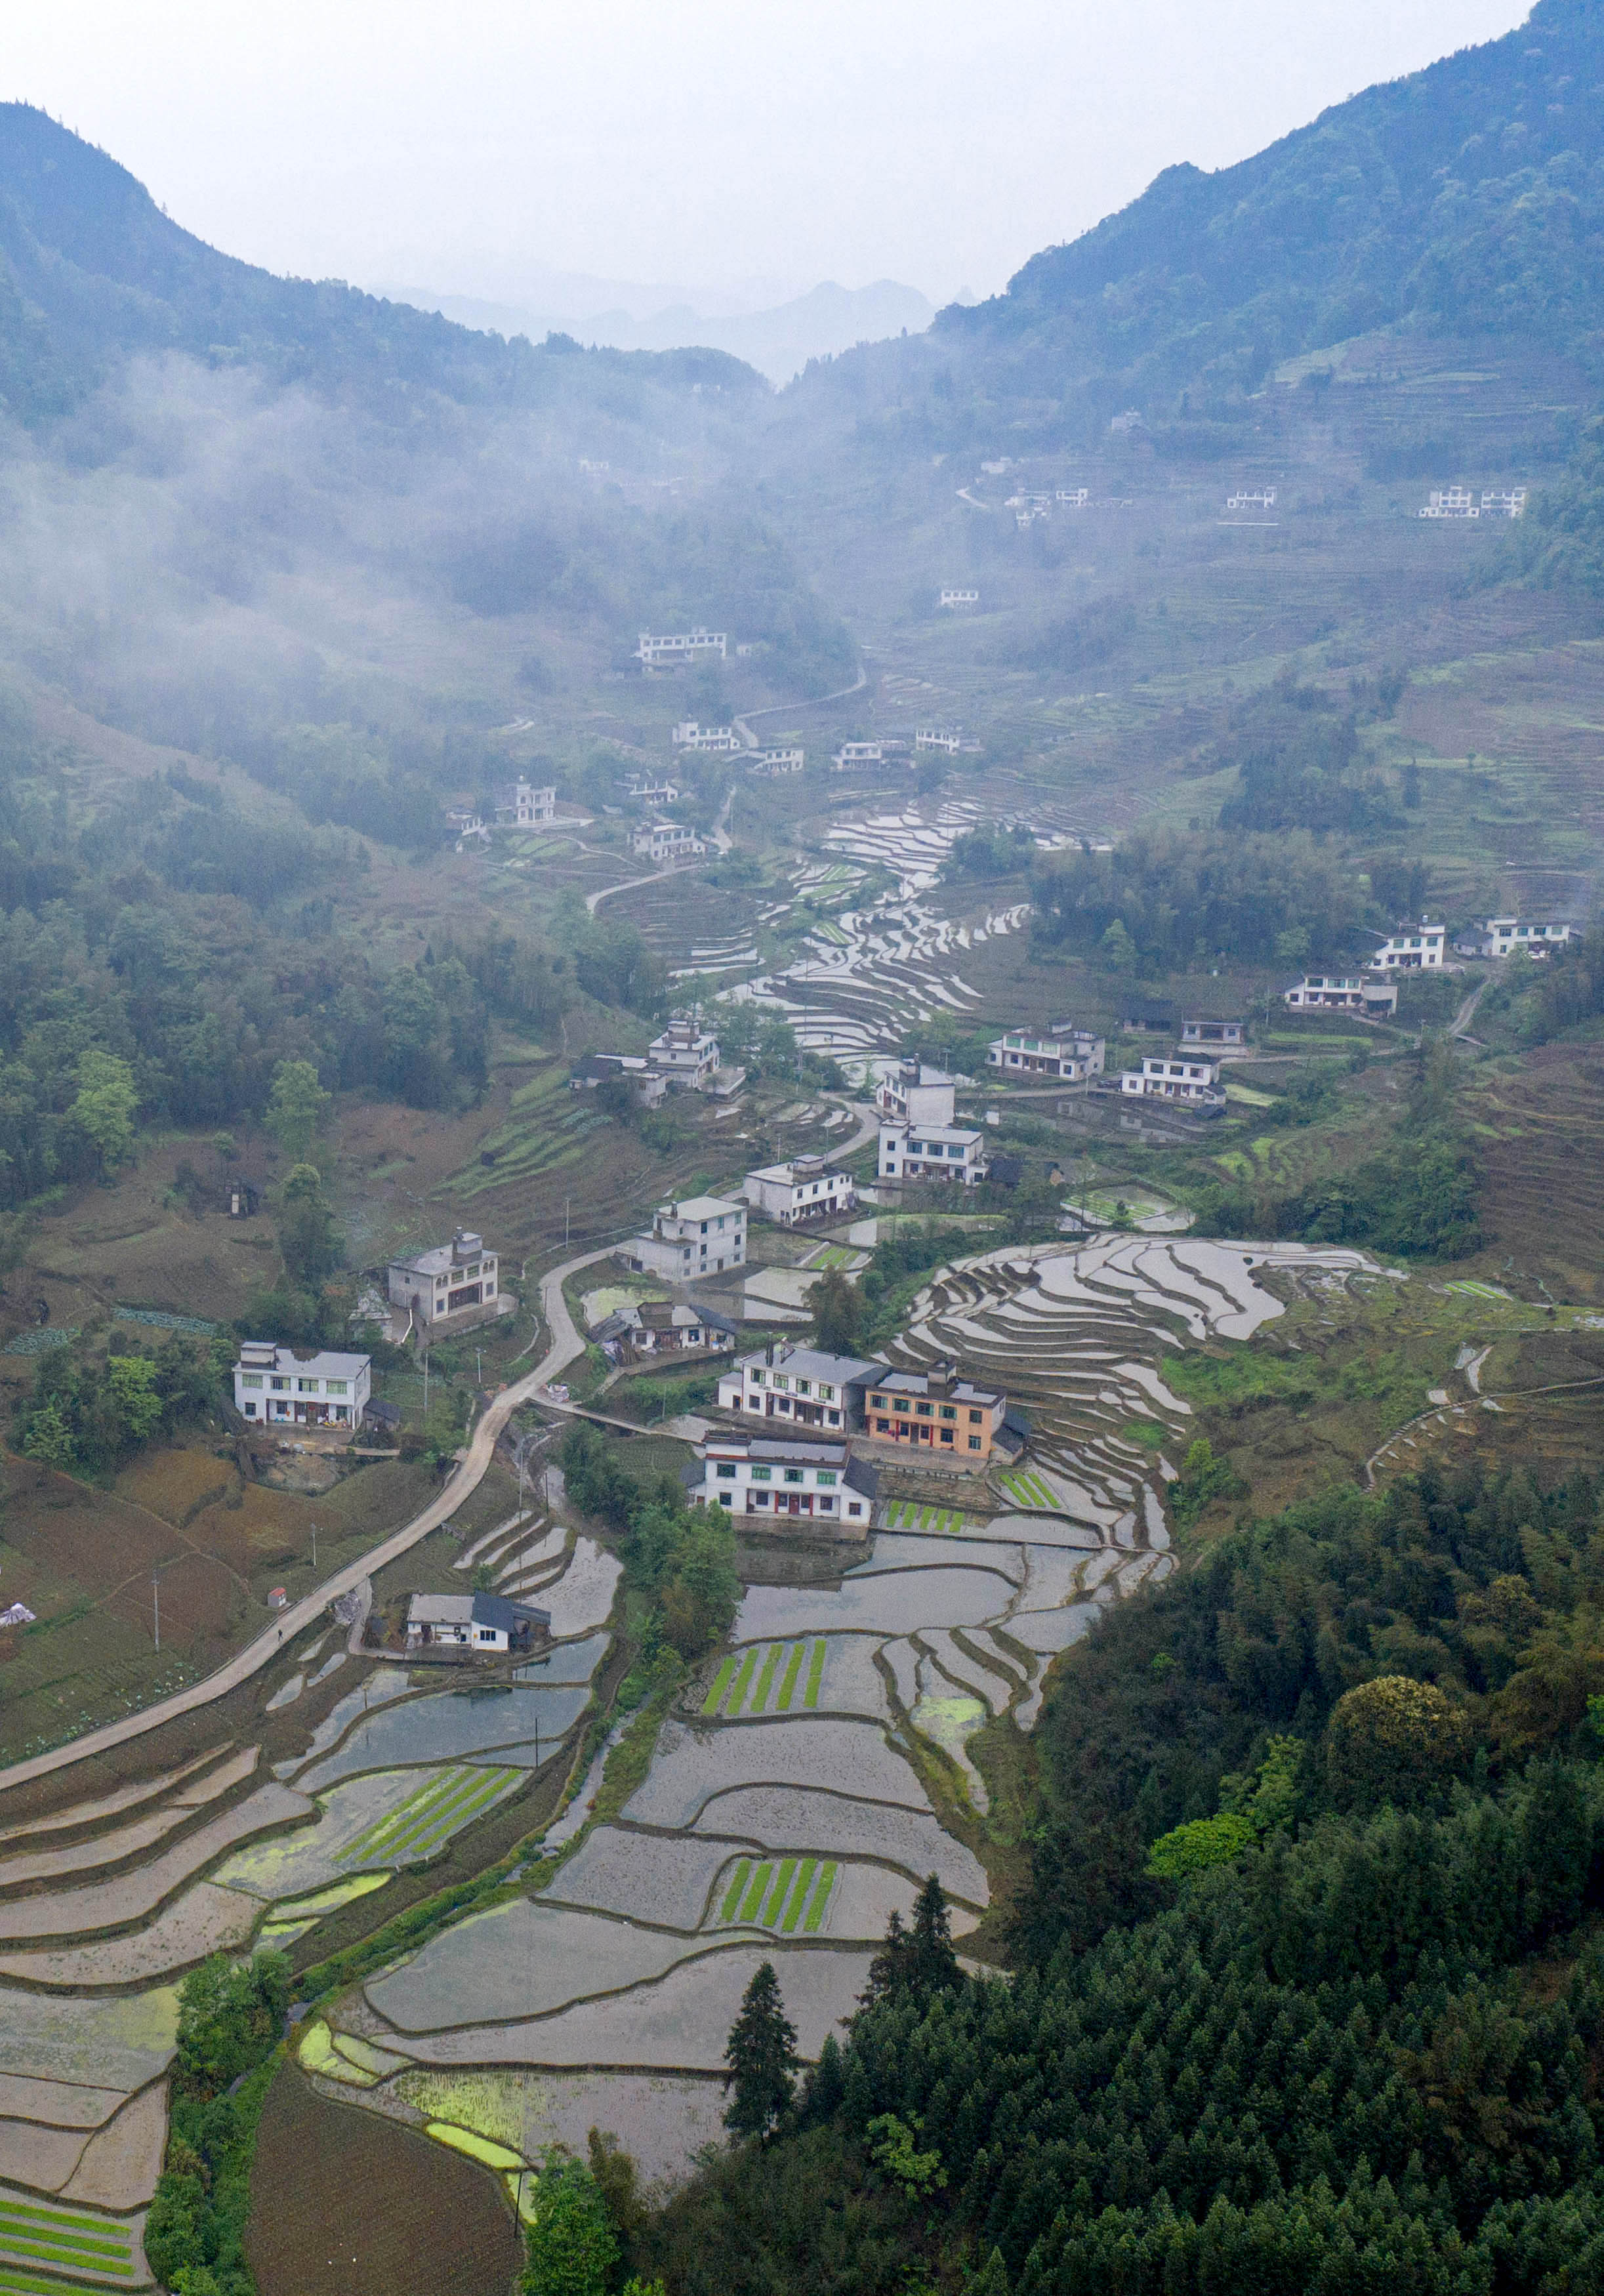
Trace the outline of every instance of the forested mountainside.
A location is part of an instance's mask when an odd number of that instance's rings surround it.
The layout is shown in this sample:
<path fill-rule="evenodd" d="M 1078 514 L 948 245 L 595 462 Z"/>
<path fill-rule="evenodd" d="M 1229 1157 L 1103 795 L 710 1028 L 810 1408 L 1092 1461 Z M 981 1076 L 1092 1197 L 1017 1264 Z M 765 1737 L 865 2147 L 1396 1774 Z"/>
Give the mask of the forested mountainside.
<path fill-rule="evenodd" d="M 1015 1975 L 963 1980 L 954 1964 L 889 1945 L 844 2046 L 829 2041 L 782 2134 L 713 2162 L 641 2233 L 637 2255 L 681 2296 L 956 2288 L 997 2296 L 1196 2296 L 1249 2288 L 1261 2295 L 1562 2296 L 1598 2285 L 1604 2264 L 1603 1993 L 1595 1929 L 1604 1898 L 1604 1651 L 1599 1644 L 1599 1495 L 1585 1476 L 1544 1488 L 1528 1476 L 1432 1470 L 1398 1481 L 1382 1500 L 1335 1492 L 1229 1535 L 1167 1586 L 1114 1610 L 1056 1669 L 1041 1728 L 1043 1798 L 1028 1829 L 1034 1880 L 1019 1907 Z"/>
<path fill-rule="evenodd" d="M 1526 23 L 1501 40 L 1463 51 L 1406 78 L 1367 89 L 1240 164 L 1209 174 L 1184 162 L 1166 169 L 1142 196 L 1073 242 L 1037 253 L 994 299 L 942 311 L 925 339 L 864 348 L 836 365 L 848 388 L 945 377 L 932 421 L 952 430 L 973 383 L 992 401 L 1044 401 L 1107 418 L 1128 406 L 1168 411 L 1184 389 L 1191 414 L 1258 386 L 1283 361 L 1399 322 L 1462 336 L 1520 334 L 1550 349 L 1590 353 L 1604 302 L 1604 12 L 1594 0 L 1542 0 Z M 829 391 L 828 370 L 817 370 L 803 393 Z"/>
<path fill-rule="evenodd" d="M 586 352 L 565 337 L 537 345 L 469 330 L 433 314 L 367 296 L 339 281 L 287 280 L 215 250 L 170 219 L 127 170 L 31 105 L 0 104 L 0 406 L 29 422 L 66 411 L 127 354 L 180 351 L 215 365 L 249 365 L 282 381 L 401 410 L 413 392 L 492 408 L 537 406 L 571 390 L 575 359 L 585 369 L 585 385 L 627 398 L 633 387 L 686 395 L 697 387 L 740 396 L 766 391 L 760 376 L 721 351 Z"/>

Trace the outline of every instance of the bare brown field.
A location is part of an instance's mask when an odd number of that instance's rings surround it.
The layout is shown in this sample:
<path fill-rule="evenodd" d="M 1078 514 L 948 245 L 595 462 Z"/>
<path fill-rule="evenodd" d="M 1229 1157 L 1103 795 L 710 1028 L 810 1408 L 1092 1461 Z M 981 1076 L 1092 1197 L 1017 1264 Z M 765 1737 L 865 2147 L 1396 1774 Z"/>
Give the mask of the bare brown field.
<path fill-rule="evenodd" d="M 330 2102 L 316 2094 L 288 2062 L 275 2075 L 260 2118 L 245 2251 L 263 2296 L 494 2296 L 511 2288 L 521 2264 L 521 2245 L 511 2210 L 491 2173 L 381 2114 Z"/>
<path fill-rule="evenodd" d="M 1488 1273 L 1525 1279 L 1520 1288 L 1545 1289 L 1555 1300 L 1590 1305 L 1604 1300 L 1604 1046 L 1587 1045 L 1543 1046 L 1523 1056 L 1518 1070 L 1488 1085 L 1477 1112 L 1497 1136 L 1484 1138 L 1484 1213 L 1489 1234 Z"/>

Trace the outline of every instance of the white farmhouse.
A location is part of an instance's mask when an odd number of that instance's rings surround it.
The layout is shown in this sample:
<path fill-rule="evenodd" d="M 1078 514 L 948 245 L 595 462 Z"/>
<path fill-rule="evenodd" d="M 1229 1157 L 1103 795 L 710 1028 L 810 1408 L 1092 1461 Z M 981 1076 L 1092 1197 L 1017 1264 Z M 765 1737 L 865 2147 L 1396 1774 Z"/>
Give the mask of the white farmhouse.
<path fill-rule="evenodd" d="M 774 1529 L 800 1529 L 804 1521 L 852 1537 L 865 1538 L 872 1517 L 873 1473 L 854 1461 L 846 1443 L 787 1442 L 742 1433 L 708 1438 L 702 1452 L 703 1479 L 692 1496 L 695 1503 L 728 1509 L 742 1519 L 745 1530 L 761 1528 L 765 1520 Z"/>
<path fill-rule="evenodd" d="M 938 597 L 938 607 L 942 609 L 961 609 L 979 605 L 980 594 L 977 587 L 942 586 Z"/>
<path fill-rule="evenodd" d="M 1217 1046 L 1224 1047 L 1241 1047 L 1247 1042 L 1247 1024 L 1242 1019 L 1187 1019 L 1183 1021 L 1181 1037 L 1183 1046 Z"/>
<path fill-rule="evenodd" d="M 1500 516 L 1513 519 L 1525 515 L 1528 489 L 1523 486 L 1510 488 L 1483 490 L 1480 500 L 1480 515 L 1485 516 Z"/>
<path fill-rule="evenodd" d="M 1378 972 L 1441 969 L 1444 962 L 1446 928 L 1441 924 L 1429 924 L 1423 921 L 1416 930 L 1404 926 L 1382 940 L 1375 954 L 1368 960 L 1368 970 Z"/>
<path fill-rule="evenodd" d="M 1086 507 L 1090 501 L 1089 488 L 1083 486 L 1073 489 L 1060 488 L 1056 491 L 1056 502 L 1062 506 L 1081 509 Z"/>
<path fill-rule="evenodd" d="M 1179 1051 L 1168 1055 L 1144 1056 L 1139 1070 L 1123 1072 L 1120 1078 L 1120 1092 L 1128 1096 L 1164 1098 L 1208 1107 L 1223 1107 L 1225 1096 L 1218 1086 L 1219 1062 Z"/>
<path fill-rule="evenodd" d="M 1044 1038 L 1014 1031 L 993 1041 L 987 1048 L 987 1064 L 1013 1078 L 1039 1077 L 1053 1080 L 1079 1081 L 1104 1070 L 1106 1040 L 1084 1030 L 1064 1031 Z"/>
<path fill-rule="evenodd" d="M 505 785 L 497 791 L 495 800 L 496 824 L 503 826 L 529 827 L 551 823 L 556 819 L 556 791 L 554 786 L 534 786 L 521 776 L 517 782 Z"/>
<path fill-rule="evenodd" d="M 1371 1019 L 1381 1019 L 1395 1014 L 1398 995 L 1395 983 L 1383 983 L 1355 976 L 1305 976 L 1282 993 L 1283 1004 L 1290 1010 L 1324 1009 L 1352 1012 Z"/>
<path fill-rule="evenodd" d="M 411 1315 L 414 1330 L 424 1336 L 464 1326 L 499 1313 L 498 1255 L 486 1249 L 479 1233 L 458 1229 L 450 1242 L 389 1263 L 387 1277 L 388 1296 L 392 1306 Z"/>
<path fill-rule="evenodd" d="M 881 1078 L 875 1093 L 875 1107 L 883 1119 L 895 1122 L 912 1121 L 923 1125 L 951 1125 L 954 1119 L 956 1080 L 940 1069 L 904 1060 L 895 1071 Z"/>
<path fill-rule="evenodd" d="M 1417 514 L 1421 520 L 1475 520 L 1480 516 L 1480 508 L 1469 488 L 1458 486 L 1430 490 L 1428 505 L 1420 509 Z"/>
<path fill-rule="evenodd" d="M 928 725 L 917 728 L 915 734 L 915 750 L 938 750 L 955 757 L 962 747 L 962 727 Z"/>
<path fill-rule="evenodd" d="M 673 865 L 705 854 L 707 847 L 689 824 L 658 818 L 635 827 L 631 833 L 631 851 L 651 860 L 654 866 Z"/>
<path fill-rule="evenodd" d="M 544 1610 L 483 1592 L 471 1595 L 414 1593 L 410 1599 L 406 1633 L 407 1649 L 434 1648 L 471 1651 L 475 1655 L 494 1656 L 528 1650 L 536 1636 L 549 1634 L 552 1614 Z"/>
<path fill-rule="evenodd" d="M 651 1043 L 647 1056 L 653 1070 L 663 1076 L 671 1086 L 683 1089 L 700 1090 L 720 1068 L 720 1049 L 717 1038 L 693 1020 L 675 1019 Z"/>
<path fill-rule="evenodd" d="M 878 1177 L 890 1182 L 939 1180 L 974 1185 L 986 1179 L 988 1167 L 982 1132 L 950 1124 L 934 1125 L 915 1121 L 880 1124 L 879 1136 Z"/>
<path fill-rule="evenodd" d="M 235 1406 L 246 1421 L 274 1427 L 319 1429 L 351 1435 L 356 1431 L 371 1398 L 371 1358 L 365 1355 L 324 1350 L 297 1350 L 271 1341 L 242 1341 L 233 1375 Z"/>
<path fill-rule="evenodd" d="M 693 661 L 714 656 L 722 660 L 727 658 L 727 637 L 725 633 L 711 632 L 699 626 L 685 633 L 658 635 L 641 631 L 635 657 L 642 661 L 643 672 L 677 668 Z"/>
<path fill-rule="evenodd" d="M 1253 489 L 1240 489 L 1227 498 L 1226 506 L 1228 510 L 1236 511 L 1247 509 L 1267 510 L 1275 506 L 1277 499 L 1277 490 L 1273 488 Z"/>
<path fill-rule="evenodd" d="M 732 754 L 741 750 L 744 745 L 732 726 L 702 727 L 696 720 L 684 720 L 676 724 L 672 730 L 671 740 L 674 747 L 716 754 Z"/>
<path fill-rule="evenodd" d="M 863 1390 L 885 1367 L 873 1363 L 840 1357 L 811 1349 L 770 1343 L 765 1349 L 741 1358 L 719 1379 L 718 1407 L 748 1418 L 787 1421 L 793 1428 L 806 1427 L 825 1431 L 851 1432 L 863 1423 Z"/>
<path fill-rule="evenodd" d="M 831 1219 L 851 1210 L 857 1201 L 851 1176 L 831 1167 L 822 1156 L 804 1156 L 751 1171 L 746 1176 L 742 1192 L 749 1207 L 782 1226 L 795 1226 L 814 1219 Z"/>
<path fill-rule="evenodd" d="M 749 772 L 759 777 L 776 778 L 804 770 L 806 756 L 803 747 L 783 745 L 749 750 L 744 755 L 743 761 Z"/>
<path fill-rule="evenodd" d="M 831 769 L 839 773 L 849 772 L 883 764 L 885 760 L 884 744 L 879 742 L 859 742 L 845 741 L 839 750 L 832 754 L 831 760 Z"/>
<path fill-rule="evenodd" d="M 1480 927 L 1482 955 L 1499 959 L 1522 949 L 1534 955 L 1546 955 L 1552 947 L 1563 945 L 1575 936 L 1577 929 L 1572 924 L 1551 922 L 1538 922 L 1510 917 L 1487 919 Z"/>
<path fill-rule="evenodd" d="M 625 793 L 630 800 L 651 806 L 670 806 L 677 802 L 682 793 L 679 786 L 667 780 L 659 780 L 651 775 L 636 774 L 630 775 Z"/>
<path fill-rule="evenodd" d="M 675 1282 L 688 1282 L 743 1264 L 746 1252 L 747 1209 L 743 1204 L 706 1195 L 666 1204 L 657 1209 L 651 1234 L 634 1237 L 619 1247 L 619 1256 L 633 1272 L 651 1274 Z"/>

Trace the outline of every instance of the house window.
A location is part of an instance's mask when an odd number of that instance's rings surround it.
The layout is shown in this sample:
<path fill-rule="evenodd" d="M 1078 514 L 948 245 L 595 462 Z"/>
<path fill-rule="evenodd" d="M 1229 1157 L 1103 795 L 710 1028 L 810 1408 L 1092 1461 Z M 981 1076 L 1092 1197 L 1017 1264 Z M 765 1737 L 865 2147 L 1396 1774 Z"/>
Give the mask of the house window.
<path fill-rule="evenodd" d="M 772 1469 L 767 1466 L 753 1465 L 750 1470 L 750 1479 L 755 1482 L 762 1482 L 766 1483 L 772 1480 Z"/>
<path fill-rule="evenodd" d="M 787 1374 L 774 1374 L 772 1383 L 776 1390 L 786 1390 L 789 1386 L 789 1379 Z"/>
<path fill-rule="evenodd" d="M 977 1425 L 982 1423 L 982 1412 L 977 1409 L 970 1409 L 968 1414 L 968 1419 L 970 1425 Z"/>
<path fill-rule="evenodd" d="M 819 1488 L 834 1487 L 838 1480 L 836 1471 L 819 1470 L 815 1477 L 815 1483 Z"/>
<path fill-rule="evenodd" d="M 766 1507 L 770 1501 L 770 1494 L 765 1490 L 755 1490 L 749 1494 L 752 1505 L 757 1507 Z"/>
<path fill-rule="evenodd" d="M 821 1398 L 827 1400 L 832 1399 L 835 1392 L 831 1385 L 821 1382 L 818 1387 L 818 1393 Z"/>
<path fill-rule="evenodd" d="M 847 1512 L 851 1517 L 861 1517 L 863 1510 L 861 1503 L 853 1502 L 848 1504 Z"/>
<path fill-rule="evenodd" d="M 494 1628 L 481 1627 L 477 1629 L 477 1640 L 481 1643 L 493 1643 L 495 1639 L 495 1632 Z"/>
<path fill-rule="evenodd" d="M 797 1382 L 797 1390 L 798 1394 L 807 1395 L 810 1391 L 810 1382 L 807 1379 L 798 1378 Z"/>
<path fill-rule="evenodd" d="M 278 1376 L 272 1376 L 269 1381 L 269 1385 L 272 1390 L 277 1391 L 288 1391 L 290 1385 L 289 1378 Z"/>
<path fill-rule="evenodd" d="M 243 1412 L 245 1416 L 255 1416 L 257 1413 L 257 1406 L 254 1401 L 247 1400 L 243 1406 Z"/>
<path fill-rule="evenodd" d="M 940 1409 L 939 1415 L 942 1420 L 949 1422 L 955 1420 L 956 1414 L 953 1406 L 943 1406 Z"/>
<path fill-rule="evenodd" d="M 970 1435 L 968 1439 L 968 1447 L 970 1451 L 979 1451 L 982 1447 L 982 1439 L 978 1436 Z"/>
<path fill-rule="evenodd" d="M 736 1477 L 737 1470 L 734 1464 L 718 1464 L 716 1470 L 716 1479 L 725 1480 L 733 1480 Z"/>
<path fill-rule="evenodd" d="M 325 1392 L 331 1396 L 345 1396 L 348 1391 L 348 1382 L 343 1380 L 330 1379 L 325 1383 Z"/>
<path fill-rule="evenodd" d="M 894 1403 L 894 1408 L 897 1413 L 904 1414 L 908 1413 L 910 1407 L 908 1403 L 904 1398 L 897 1398 Z"/>
<path fill-rule="evenodd" d="M 805 1471 L 799 1468 L 788 1468 L 783 1471 L 783 1480 L 788 1484 L 801 1485 L 805 1480 Z"/>
<path fill-rule="evenodd" d="M 722 1505 L 727 1507 L 732 1507 L 733 1502 L 733 1493 L 727 1491 L 721 1491 L 718 1495 L 718 1503 Z"/>
<path fill-rule="evenodd" d="M 919 1401 L 914 1407 L 916 1415 L 928 1418 L 933 1416 L 934 1406 L 927 1401 Z"/>
<path fill-rule="evenodd" d="M 822 1496 L 819 1499 L 818 1503 L 821 1513 L 833 1511 L 835 1505 L 833 1497 L 827 1496 Z"/>
<path fill-rule="evenodd" d="M 877 1410 L 883 1410 L 888 1407 L 885 1397 L 881 1394 L 870 1397 L 871 1408 Z"/>
<path fill-rule="evenodd" d="M 940 1431 L 940 1439 L 944 1444 L 950 1445 L 953 1443 L 954 1437 L 953 1429 L 944 1427 Z"/>
<path fill-rule="evenodd" d="M 263 1376 L 258 1374 L 241 1374 L 241 1384 L 242 1388 L 259 1390 L 264 1386 Z"/>

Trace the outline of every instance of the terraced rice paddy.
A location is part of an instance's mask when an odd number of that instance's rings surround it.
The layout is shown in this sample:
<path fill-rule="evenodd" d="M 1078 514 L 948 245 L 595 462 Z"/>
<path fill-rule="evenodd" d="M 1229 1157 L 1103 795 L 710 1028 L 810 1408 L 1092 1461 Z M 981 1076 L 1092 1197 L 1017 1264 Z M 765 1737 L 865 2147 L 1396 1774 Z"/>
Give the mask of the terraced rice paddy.
<path fill-rule="evenodd" d="M 763 1926 L 786 1936 L 818 1933 L 840 1869 L 835 1861 L 814 1857 L 793 1857 L 777 1860 L 740 1860 L 731 1874 L 717 1917 L 718 1925 Z"/>
<path fill-rule="evenodd" d="M 982 1002 L 981 993 L 962 977 L 965 952 L 1019 930 L 1027 913 L 1022 904 L 994 911 L 970 925 L 939 914 L 920 897 L 932 888 L 953 845 L 979 817 L 972 804 L 940 804 L 926 815 L 918 806 L 834 824 L 825 840 L 843 852 L 896 873 L 899 885 L 861 909 L 845 909 L 808 933 L 802 953 L 787 968 L 745 981 L 723 993 L 731 1001 L 753 1001 L 784 1015 L 803 1046 L 859 1069 L 890 1057 L 910 1029 L 927 1022 L 937 1013 L 972 1014 Z"/>
<path fill-rule="evenodd" d="M 143 2260 L 138 2226 L 94 2212 L 52 2204 L 19 2191 L 0 2187 L 0 2259 L 37 2270 L 52 2268 L 80 2279 L 134 2287 L 148 2284 L 151 2276 Z"/>
<path fill-rule="evenodd" d="M 824 1639 L 753 1647 L 722 1662 L 700 1710 L 705 1716 L 721 1712 L 724 1718 L 816 1709 L 819 1705 L 827 1647 Z"/>
<path fill-rule="evenodd" d="M 429 1857 L 456 1832 L 483 1812 L 513 1784 L 521 1781 L 523 1772 L 519 1768 L 471 1766 L 445 1769 L 416 1790 L 397 1810 L 374 1824 L 340 1856 L 342 1866 L 393 1865 Z"/>
<path fill-rule="evenodd" d="M 885 1517 L 888 1529 L 931 1533 L 959 1534 L 967 1527 L 964 1516 L 953 1510 L 904 1501 L 893 1501 L 887 1509 Z"/>

